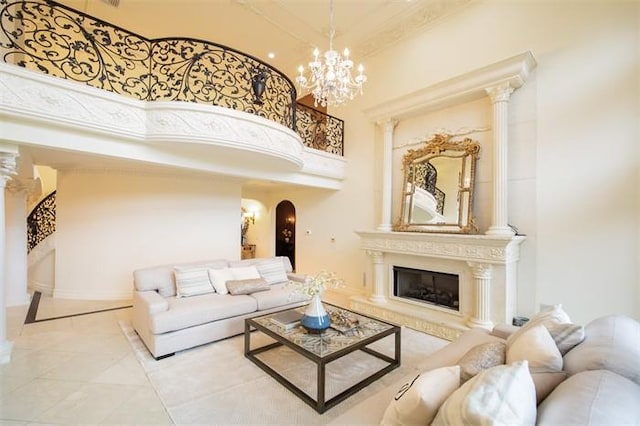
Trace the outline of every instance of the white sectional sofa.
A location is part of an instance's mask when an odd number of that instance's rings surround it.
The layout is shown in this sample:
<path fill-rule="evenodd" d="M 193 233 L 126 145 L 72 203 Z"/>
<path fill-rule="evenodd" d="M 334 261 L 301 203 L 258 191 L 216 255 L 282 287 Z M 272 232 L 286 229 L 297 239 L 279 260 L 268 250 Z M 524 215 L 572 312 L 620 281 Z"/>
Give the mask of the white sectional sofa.
<path fill-rule="evenodd" d="M 172 355 L 178 351 L 243 333 L 245 318 L 301 305 L 307 302 L 303 296 L 294 292 L 286 285 L 290 280 L 301 281 L 305 277 L 293 273 L 288 257 L 273 257 L 232 261 L 222 259 L 151 267 L 134 271 L 133 318 L 133 327 L 154 357 L 158 359 Z M 228 292 L 227 286 L 232 287 L 237 291 Z"/>
<path fill-rule="evenodd" d="M 495 369 L 516 369 L 521 360 L 509 364 L 509 352 L 524 333 L 541 324 L 546 328 L 559 330 L 554 324 L 558 317 L 543 311 L 522 329 L 502 326 L 492 332 L 478 328 L 467 331 L 455 341 L 425 359 L 421 366 L 395 384 L 369 397 L 330 422 L 331 425 L 369 425 L 432 424 L 437 425 L 482 424 L 597 425 L 640 424 L 640 322 L 624 315 L 610 315 L 593 320 L 584 328 L 581 341 L 580 331 L 566 326 L 563 331 L 552 336 L 558 347 L 561 357 L 558 372 L 535 366 L 536 359 L 554 357 L 548 349 L 548 343 L 525 345 L 523 356 L 528 359 L 528 367 L 502 384 L 499 376 L 494 374 Z M 443 372 L 468 371 L 470 365 L 480 371 L 464 384 L 455 383 L 448 391 Z M 490 356 L 474 357 L 469 355 L 481 348 L 495 348 L 502 344 L 507 358 L 490 366 Z M 518 413 L 528 413 L 525 419 L 516 417 Z M 514 334 L 521 329 L 519 337 Z M 520 392 L 527 387 L 529 392 Z M 566 325 L 566 317 L 561 322 Z"/>

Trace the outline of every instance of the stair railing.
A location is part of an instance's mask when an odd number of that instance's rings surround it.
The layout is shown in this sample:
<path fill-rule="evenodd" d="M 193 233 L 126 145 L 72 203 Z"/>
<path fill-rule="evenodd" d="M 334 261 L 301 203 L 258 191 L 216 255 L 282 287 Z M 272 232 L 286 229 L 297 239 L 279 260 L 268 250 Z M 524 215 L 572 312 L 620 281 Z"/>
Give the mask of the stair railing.
<path fill-rule="evenodd" d="M 53 191 L 35 206 L 27 218 L 27 252 L 29 252 L 41 242 L 56 231 L 56 191 Z"/>

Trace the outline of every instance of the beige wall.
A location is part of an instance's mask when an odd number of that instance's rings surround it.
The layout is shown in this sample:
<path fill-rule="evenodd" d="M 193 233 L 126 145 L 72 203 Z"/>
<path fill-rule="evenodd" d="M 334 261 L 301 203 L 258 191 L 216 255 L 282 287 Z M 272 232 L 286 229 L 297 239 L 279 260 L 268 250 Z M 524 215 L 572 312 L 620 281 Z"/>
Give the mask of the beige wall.
<path fill-rule="evenodd" d="M 194 178 L 137 174 L 122 172 L 60 171 L 58 175 L 55 286 L 55 297 L 91 299 L 117 299 L 131 296 L 133 270 L 149 266 L 218 258 L 238 259 L 240 255 L 240 184 L 213 178 Z M 230 222 L 239 226 L 229 226 Z"/>
<path fill-rule="evenodd" d="M 620 312 L 640 317 L 640 303 L 638 267 L 638 130 L 636 124 L 638 113 L 638 3 L 617 1 L 550 1 L 526 0 L 507 2 L 498 0 L 476 2 L 459 14 L 445 19 L 429 31 L 399 44 L 377 56 L 366 60 L 369 77 L 364 97 L 349 105 L 350 110 L 360 110 L 529 50 L 534 54 L 539 65 L 525 86 L 514 94 L 510 102 L 509 221 L 527 236 L 519 268 L 519 314 L 530 315 L 542 304 L 562 303 L 577 321 L 583 322 L 607 313 Z M 484 123 L 480 113 L 478 121 L 459 123 L 460 111 L 450 111 L 450 116 L 433 119 L 439 112 L 420 118 L 422 125 L 396 131 L 401 140 L 429 133 L 441 127 L 457 130 L 454 123 L 472 127 Z M 479 180 L 479 195 L 476 205 L 482 227 L 486 226 L 487 207 L 490 200 L 485 187 L 490 148 L 483 143 Z M 371 136 L 373 125 L 355 113 L 346 122 L 351 134 Z M 375 145 L 377 165 L 382 137 L 379 129 L 376 136 L 359 145 L 361 152 L 369 152 Z M 372 174 L 379 189 L 379 170 Z"/>

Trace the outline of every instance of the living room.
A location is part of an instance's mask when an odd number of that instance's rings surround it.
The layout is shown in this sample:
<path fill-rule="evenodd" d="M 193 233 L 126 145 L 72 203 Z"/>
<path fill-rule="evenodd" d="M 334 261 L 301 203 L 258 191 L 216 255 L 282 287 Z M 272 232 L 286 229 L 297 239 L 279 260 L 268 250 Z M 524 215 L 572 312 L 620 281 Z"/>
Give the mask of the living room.
<path fill-rule="evenodd" d="M 508 220 L 524 237 L 517 266 L 516 315 L 531 317 L 544 305 L 561 303 L 574 321 L 581 324 L 611 313 L 640 316 L 638 152 L 638 3 L 633 1 L 551 2 L 528 1 L 510 2 L 488 0 L 444 2 L 454 10 L 432 21 L 426 16 L 430 2 L 411 2 L 415 13 L 405 23 L 406 33 L 381 32 L 378 37 L 353 39 L 361 44 L 352 46 L 354 60 L 364 62 L 368 79 L 362 96 L 327 112 L 345 120 L 344 177 L 337 179 L 339 189 L 248 182 L 237 177 L 142 168 L 117 162 L 107 163 L 99 153 L 83 165 L 71 154 L 42 159 L 43 150 L 31 150 L 34 164 L 58 164 L 59 224 L 56 240 L 55 279 L 60 296 L 91 299 L 127 297 L 131 290 L 131 271 L 143 267 L 194 260 L 239 257 L 241 241 L 237 224 L 242 200 L 251 200 L 259 209 L 248 234 L 259 258 L 273 255 L 275 207 L 281 200 L 290 200 L 296 208 L 296 271 L 306 273 L 329 269 L 346 281 L 342 297 L 369 296 L 375 292 L 374 267 L 355 230 L 373 230 L 382 223 L 383 127 L 372 122 L 366 111 L 528 51 L 535 57 L 536 67 L 509 99 Z M 398 123 L 394 130 L 393 188 L 402 185 L 401 149 L 419 139 L 439 132 L 466 133 L 480 144 L 474 213 L 480 235 L 492 225 L 492 106 L 489 97 L 424 113 Z M 119 9 L 95 2 L 62 2 L 146 37 L 193 37 L 222 43 L 266 60 L 266 52 L 256 51 L 247 28 L 207 33 L 206 28 L 223 27 L 221 14 L 195 7 L 176 13 L 180 5 L 170 1 L 167 13 L 158 10 L 153 20 L 140 19 L 143 3 L 122 0 Z M 25 305 L 27 284 L 5 281 L 7 305 Z M 295 65 L 311 60 L 312 45 L 287 60 L 294 65 L 281 70 L 295 79 Z M 251 7 L 233 1 L 230 11 L 243 10 L 248 24 L 258 17 Z M 397 191 L 392 194 L 392 223 L 400 216 L 400 199 Z M 284 37 L 281 26 L 275 26 L 273 40 Z M 269 10 L 266 5 L 253 1 L 252 6 Z M 336 2 L 336 17 L 344 6 Z"/>

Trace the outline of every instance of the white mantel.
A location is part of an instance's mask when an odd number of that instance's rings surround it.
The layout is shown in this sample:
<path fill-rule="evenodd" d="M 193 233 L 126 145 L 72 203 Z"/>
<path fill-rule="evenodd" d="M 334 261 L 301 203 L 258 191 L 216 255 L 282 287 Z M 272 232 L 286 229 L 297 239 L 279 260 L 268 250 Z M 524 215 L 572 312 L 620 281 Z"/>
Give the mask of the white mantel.
<path fill-rule="evenodd" d="M 355 231 L 361 237 L 361 247 L 372 258 L 374 273 L 374 288 L 371 297 L 354 297 L 351 302 L 353 308 L 452 340 L 463 330 L 473 326 L 491 328 L 494 324 L 510 322 L 516 310 L 516 264 L 519 259 L 520 244 L 526 239 L 522 236 L 445 234 L 434 233 L 390 232 L 371 230 Z M 393 266 L 403 266 L 459 275 L 460 293 L 460 308 L 458 312 L 425 304 L 409 303 L 393 296 Z"/>

